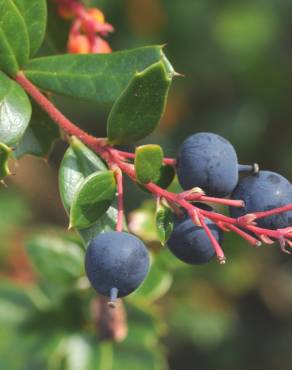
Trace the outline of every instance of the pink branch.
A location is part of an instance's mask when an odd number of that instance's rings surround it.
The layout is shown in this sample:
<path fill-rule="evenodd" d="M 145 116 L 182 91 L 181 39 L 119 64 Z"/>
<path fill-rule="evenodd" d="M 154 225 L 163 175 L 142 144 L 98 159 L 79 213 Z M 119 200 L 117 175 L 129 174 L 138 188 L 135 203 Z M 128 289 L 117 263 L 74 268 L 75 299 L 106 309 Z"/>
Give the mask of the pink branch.
<path fill-rule="evenodd" d="M 239 235 L 243 238 L 253 246 L 258 247 L 262 244 L 260 241 L 248 234 L 244 231 L 236 226 L 231 224 L 228 224 L 228 228 L 233 231 Z"/>
<path fill-rule="evenodd" d="M 272 209 L 267 211 L 259 212 L 254 212 L 253 215 L 255 215 L 257 219 L 273 215 L 286 212 L 292 210 L 292 204 L 287 204 L 287 205 L 280 207 Z"/>
<path fill-rule="evenodd" d="M 226 258 L 222 249 L 217 240 L 214 236 L 209 228 L 205 222 L 204 218 L 200 214 L 200 212 L 198 212 L 199 218 L 202 225 L 207 235 L 213 246 L 220 264 L 225 264 L 226 260 Z"/>

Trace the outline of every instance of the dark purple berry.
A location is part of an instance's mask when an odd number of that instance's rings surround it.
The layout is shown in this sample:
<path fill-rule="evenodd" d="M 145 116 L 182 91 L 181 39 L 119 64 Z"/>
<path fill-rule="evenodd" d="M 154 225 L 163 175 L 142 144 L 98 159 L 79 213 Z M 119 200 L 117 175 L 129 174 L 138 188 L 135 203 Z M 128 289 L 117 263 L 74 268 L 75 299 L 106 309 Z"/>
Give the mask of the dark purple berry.
<path fill-rule="evenodd" d="M 232 217 L 239 217 L 249 213 L 265 211 L 284 206 L 292 203 L 292 187 L 290 182 L 285 178 L 279 174 L 269 171 L 261 171 L 257 174 L 247 176 L 240 179 L 237 186 L 231 195 L 231 199 L 242 199 L 245 203 L 245 208 L 230 207 L 230 213 Z M 284 228 L 292 225 L 292 211 L 290 211 L 262 218 L 257 220 L 258 226 L 268 229 L 273 229 Z"/>
<path fill-rule="evenodd" d="M 86 252 L 85 265 L 87 275 L 90 282 L 96 291 L 101 294 L 110 297 L 114 300 L 118 297 L 123 297 L 133 292 L 144 281 L 149 269 L 149 253 L 142 241 L 130 233 L 112 231 L 100 234 L 91 241 Z"/>
<path fill-rule="evenodd" d="M 207 195 L 221 197 L 228 195 L 234 190 L 238 180 L 238 162 L 236 153 L 233 147 L 227 140 L 220 136 L 212 133 L 198 133 L 185 140 L 181 146 L 177 161 L 177 172 L 180 185 L 186 190 L 196 187 L 200 187 L 205 191 Z"/>
<path fill-rule="evenodd" d="M 195 225 L 194 224 L 189 216 L 187 215 L 181 218 L 175 217 L 175 222 L 173 231 L 167 243 L 169 249 L 179 259 L 189 264 L 201 264 L 209 262 L 214 257 L 215 253 L 213 246 L 204 229 Z M 210 220 L 204 219 L 207 225 L 218 242 L 221 243 L 223 235 L 222 231 Z"/>

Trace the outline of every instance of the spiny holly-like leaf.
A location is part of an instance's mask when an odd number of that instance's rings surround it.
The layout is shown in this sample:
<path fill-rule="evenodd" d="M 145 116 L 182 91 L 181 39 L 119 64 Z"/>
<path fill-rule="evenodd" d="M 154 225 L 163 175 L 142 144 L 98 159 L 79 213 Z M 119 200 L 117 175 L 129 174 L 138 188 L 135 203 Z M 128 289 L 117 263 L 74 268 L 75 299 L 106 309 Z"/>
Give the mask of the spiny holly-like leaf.
<path fill-rule="evenodd" d="M 108 210 L 114 199 L 116 191 L 116 185 L 114 173 L 111 171 L 100 171 L 92 174 L 83 181 L 75 195 L 73 200 L 70 212 L 70 225 L 80 229 L 89 227 L 93 224 Z"/>
<path fill-rule="evenodd" d="M 66 240 L 56 236 L 41 234 L 43 235 L 36 235 L 26 243 L 26 249 L 29 255 L 31 261 L 36 271 L 42 278 L 58 284 L 65 284 L 70 283 L 83 275 L 84 254 L 79 245 L 71 241 Z"/>
<path fill-rule="evenodd" d="M 11 173 L 8 166 L 8 161 L 11 154 L 12 153 L 12 149 L 4 144 L 2 143 L 0 143 L 0 180 L 2 180 L 6 177 L 10 175 Z"/>
<path fill-rule="evenodd" d="M 24 155 L 29 154 L 34 155 L 40 157 L 45 157 L 49 154 L 55 140 L 60 137 L 60 132 L 58 127 L 49 117 L 38 105 L 32 102 L 32 114 L 30 122 L 28 127 L 25 132 L 14 153 L 17 159 Z"/>
<path fill-rule="evenodd" d="M 166 243 L 170 236 L 172 232 L 174 223 L 172 210 L 166 205 L 162 202 L 161 201 L 158 207 L 157 206 L 156 215 L 156 222 L 157 234 L 162 245 Z"/>
<path fill-rule="evenodd" d="M 65 209 L 69 213 L 74 197 L 80 185 L 85 179 L 87 177 L 94 172 L 106 170 L 107 168 L 103 161 L 99 157 L 98 155 L 93 152 L 80 141 L 76 138 L 72 136 L 70 145 L 65 154 L 61 163 L 59 173 L 59 186 L 61 198 Z"/>
<path fill-rule="evenodd" d="M 163 157 L 163 150 L 159 145 L 149 144 L 150 145 L 145 145 L 137 147 L 135 154 L 135 169 L 137 178 L 139 182 L 143 183 L 154 182 L 158 180 L 160 176 L 160 170 L 162 165 Z"/>
<path fill-rule="evenodd" d="M 59 94 L 71 97 L 79 98 L 104 104 L 112 104 L 125 88 L 133 76 L 137 71 L 141 71 L 161 59 L 162 51 L 160 46 L 153 46 L 106 54 L 76 55 L 72 54 L 38 58 L 33 60 L 28 63 L 25 69 L 26 76 L 40 88 Z"/>
<path fill-rule="evenodd" d="M 23 18 L 18 8 L 12 0 L 1 0 L 0 3 L 0 68 L 9 74 L 15 75 L 21 66 L 27 62 L 29 57 L 29 41 L 28 32 Z"/>
<path fill-rule="evenodd" d="M 111 110 L 108 120 L 108 139 L 111 144 L 125 144 L 132 143 L 149 135 L 157 126 L 164 112 L 167 97 L 172 77 L 167 71 L 163 61 L 154 64 L 143 71 L 136 73 L 127 87 L 116 101 Z"/>
<path fill-rule="evenodd" d="M 29 38 L 30 46 L 30 55 L 32 56 L 38 50 L 42 43 L 44 38 L 46 28 L 47 16 L 47 11 L 46 0 L 13 0 L 19 11 L 25 23 Z"/>
<path fill-rule="evenodd" d="M 0 141 L 8 145 L 14 145 L 20 140 L 24 133 L 30 120 L 31 112 L 31 107 L 30 102 L 26 94 L 18 84 L 6 76 L 4 73 L 0 71 Z"/>

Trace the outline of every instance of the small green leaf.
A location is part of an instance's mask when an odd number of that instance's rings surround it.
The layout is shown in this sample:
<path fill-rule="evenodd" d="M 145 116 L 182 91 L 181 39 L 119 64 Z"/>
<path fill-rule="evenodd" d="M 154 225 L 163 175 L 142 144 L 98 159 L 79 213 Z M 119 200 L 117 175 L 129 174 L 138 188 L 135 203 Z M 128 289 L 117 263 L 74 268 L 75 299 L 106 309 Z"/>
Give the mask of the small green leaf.
<path fill-rule="evenodd" d="M 29 38 L 30 46 L 30 55 L 32 56 L 38 50 L 42 43 L 44 38 L 46 27 L 47 17 L 47 13 L 46 0 L 13 0 L 19 11 L 24 20 L 28 34 Z"/>
<path fill-rule="evenodd" d="M 83 228 L 79 230 L 79 232 L 86 245 L 88 245 L 92 239 L 93 239 L 99 234 L 103 232 L 105 232 L 112 231 L 116 229 L 117 217 L 118 213 L 117 208 L 117 203 L 115 200 L 112 205 L 111 205 L 106 213 L 98 219 L 98 221 L 91 226 L 87 228 Z M 124 230 L 126 230 L 126 225 L 124 225 Z"/>
<path fill-rule="evenodd" d="M 77 55 L 70 54 L 38 58 L 34 59 L 27 64 L 25 68 L 25 73 L 27 77 L 39 87 L 48 91 L 67 96 L 97 102 L 101 104 L 112 104 L 125 88 L 133 76 L 137 71 L 141 71 L 161 59 L 162 52 L 160 46 L 151 46 L 130 50 L 105 54 L 99 54 Z"/>
<path fill-rule="evenodd" d="M 175 170 L 173 166 L 163 164 L 160 169 L 159 178 L 154 181 L 154 183 L 164 189 L 166 189 L 169 187 L 173 180 L 175 176 Z M 140 189 L 147 193 L 150 193 L 144 186 L 138 183 L 137 183 Z"/>
<path fill-rule="evenodd" d="M 135 169 L 137 178 L 139 182 L 143 183 L 156 182 L 160 177 L 160 171 L 162 166 L 163 156 L 163 152 L 162 148 L 158 145 L 148 144 L 150 145 L 144 145 L 136 148 L 135 157 Z"/>
<path fill-rule="evenodd" d="M 11 173 L 8 166 L 8 162 L 10 155 L 11 157 L 12 150 L 11 148 L 2 143 L 0 143 L 0 180 L 2 180 L 6 177 L 10 175 Z"/>
<path fill-rule="evenodd" d="M 167 71 L 163 61 L 161 61 L 152 65 L 141 72 L 136 73 L 127 87 L 116 101 L 113 106 L 108 119 L 108 125 L 107 129 L 109 142 L 112 144 L 128 144 L 134 142 L 143 138 L 150 134 L 157 126 L 164 112 L 169 88 L 172 79 Z"/>
<path fill-rule="evenodd" d="M 161 201 L 158 207 L 157 206 L 156 217 L 156 225 L 158 237 L 162 245 L 166 243 L 170 236 L 172 232 L 174 223 L 173 219 L 173 215 L 172 211 L 167 205 L 162 202 Z"/>
<path fill-rule="evenodd" d="M 15 75 L 23 64 L 27 63 L 29 56 L 29 39 L 27 29 L 24 20 L 15 3 L 11 0 L 1 0 L 0 3 L 0 68 L 9 74 Z"/>
<path fill-rule="evenodd" d="M 89 227 L 93 224 L 108 210 L 114 199 L 116 191 L 116 185 L 114 173 L 111 171 L 100 171 L 90 175 L 83 181 L 74 197 L 70 213 L 70 225 L 80 229 Z"/>
<path fill-rule="evenodd" d="M 175 170 L 173 166 L 169 165 L 163 165 L 160 169 L 160 174 L 159 179 L 155 182 L 156 184 L 164 189 L 166 189 L 169 187 L 173 180 L 175 176 Z"/>
<path fill-rule="evenodd" d="M 23 135 L 29 122 L 31 114 L 31 107 L 30 102 L 26 94 L 18 84 L 9 78 L 2 72 L 0 70 L 0 141 L 8 145 L 13 145 L 17 143 Z"/>
<path fill-rule="evenodd" d="M 62 201 L 65 209 L 69 213 L 74 197 L 81 183 L 91 174 L 97 171 L 102 171 L 107 169 L 107 167 L 97 154 L 92 151 L 76 138 L 72 136 L 70 146 L 66 151 L 60 166 L 59 175 L 59 188 Z"/>
<path fill-rule="evenodd" d="M 32 102 L 32 116 L 29 125 L 26 130 L 21 140 L 17 146 L 14 154 L 18 159 L 24 155 L 29 154 L 34 155 L 40 157 L 46 157 L 50 152 L 53 145 L 54 141 L 60 137 L 60 132 L 58 127 L 49 117 L 38 105 Z"/>
<path fill-rule="evenodd" d="M 107 167 L 97 154 L 96 154 L 88 148 L 80 141 L 74 137 L 71 140 L 71 144 L 64 155 L 59 172 L 59 186 L 61 198 L 65 209 L 69 213 L 74 196 L 84 179 L 91 174 L 97 171 L 102 171 L 107 169 Z M 115 201 L 103 216 L 93 225 L 87 228 L 80 229 L 79 232 L 83 239 L 86 245 L 98 234 L 102 232 L 114 230 L 116 225 L 117 217 L 117 207 Z"/>
<path fill-rule="evenodd" d="M 42 278 L 49 281 L 51 283 L 67 285 L 67 284 L 71 285 L 73 281 L 77 279 L 83 275 L 84 254 L 79 245 L 71 241 L 66 240 L 56 236 L 41 234 L 43 235 L 37 235 L 27 242 L 26 249 L 29 255 L 31 261 L 35 269 Z"/>

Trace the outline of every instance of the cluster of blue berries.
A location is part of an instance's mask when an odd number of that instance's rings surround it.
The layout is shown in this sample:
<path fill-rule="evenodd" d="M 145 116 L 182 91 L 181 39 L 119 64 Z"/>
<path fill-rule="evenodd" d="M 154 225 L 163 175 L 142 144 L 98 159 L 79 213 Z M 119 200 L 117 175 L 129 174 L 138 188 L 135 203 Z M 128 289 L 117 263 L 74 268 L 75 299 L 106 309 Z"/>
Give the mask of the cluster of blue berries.
<path fill-rule="evenodd" d="M 282 176 L 276 173 L 268 171 L 259 171 L 257 166 L 239 165 L 236 152 L 231 144 L 223 138 L 213 133 L 198 133 L 185 140 L 180 149 L 177 161 L 177 173 L 179 182 L 184 190 L 188 190 L 199 187 L 209 196 L 218 197 L 227 197 L 244 202 L 244 208 L 230 207 L 230 215 L 235 218 L 255 212 L 265 211 L 284 206 L 292 203 L 292 187 L 290 182 Z M 113 231 L 101 234 L 92 240 L 87 250 L 85 267 L 88 277 L 92 285 L 98 293 L 108 296 L 113 301 L 118 297 L 126 296 L 135 290 L 144 281 L 149 269 L 149 253 L 142 241 L 129 233 Z M 174 226 L 173 231 L 167 243 L 169 250 L 179 259 L 190 264 L 201 264 L 209 262 L 215 255 L 214 246 L 203 228 L 195 224 L 187 212 L 183 211 L 181 215 L 174 215 Z M 260 227 L 273 230 L 284 228 L 292 225 L 292 210 L 259 219 L 257 223 Z M 223 238 L 223 232 L 216 223 L 206 218 L 205 222 L 217 242 L 221 245 Z M 212 207 L 203 203 L 196 202 L 195 206 L 213 213 Z"/>

